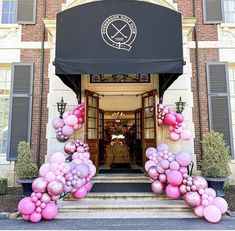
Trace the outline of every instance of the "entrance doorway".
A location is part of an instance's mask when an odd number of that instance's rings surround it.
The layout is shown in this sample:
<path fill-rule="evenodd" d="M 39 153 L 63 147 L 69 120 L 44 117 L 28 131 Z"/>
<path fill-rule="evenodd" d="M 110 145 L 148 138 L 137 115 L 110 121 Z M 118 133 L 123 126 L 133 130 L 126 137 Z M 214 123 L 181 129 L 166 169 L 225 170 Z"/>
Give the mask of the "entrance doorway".
<path fill-rule="evenodd" d="M 156 146 L 156 96 L 156 90 L 154 90 L 133 96 L 131 100 L 130 97 L 132 96 L 123 94 L 119 96 L 103 95 L 86 90 L 85 92 L 86 100 L 86 141 L 90 148 L 91 159 L 96 166 L 98 168 L 102 167 L 107 169 L 114 168 L 128 167 L 129 168 L 143 167 L 146 161 L 145 152 L 146 148 L 152 146 Z M 128 101 L 132 100 L 133 102 L 138 108 L 134 109 L 132 104 L 132 109 L 128 108 Z M 107 102 L 112 106 L 112 110 L 108 110 Z M 101 107 L 104 106 L 104 101 L 106 102 L 105 109 Z M 116 106 L 117 110 L 114 110 L 114 102 Z M 118 103 L 115 101 L 118 96 Z M 122 110 L 119 110 L 122 103 Z"/>

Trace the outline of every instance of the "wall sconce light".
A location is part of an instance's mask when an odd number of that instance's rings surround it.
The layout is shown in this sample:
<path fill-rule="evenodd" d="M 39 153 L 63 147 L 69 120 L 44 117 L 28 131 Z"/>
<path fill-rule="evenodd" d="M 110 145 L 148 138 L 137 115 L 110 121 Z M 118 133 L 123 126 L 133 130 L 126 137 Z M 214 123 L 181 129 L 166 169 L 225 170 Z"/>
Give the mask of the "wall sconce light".
<path fill-rule="evenodd" d="M 63 97 L 62 97 L 60 102 L 57 102 L 57 109 L 60 114 L 60 115 L 61 120 L 63 118 L 63 114 L 65 111 L 67 103 L 64 102 Z"/>
<path fill-rule="evenodd" d="M 187 102 L 182 102 L 181 97 L 180 97 L 178 102 L 175 102 L 176 108 L 176 112 L 181 114 L 183 111 L 185 107 L 186 103 Z"/>

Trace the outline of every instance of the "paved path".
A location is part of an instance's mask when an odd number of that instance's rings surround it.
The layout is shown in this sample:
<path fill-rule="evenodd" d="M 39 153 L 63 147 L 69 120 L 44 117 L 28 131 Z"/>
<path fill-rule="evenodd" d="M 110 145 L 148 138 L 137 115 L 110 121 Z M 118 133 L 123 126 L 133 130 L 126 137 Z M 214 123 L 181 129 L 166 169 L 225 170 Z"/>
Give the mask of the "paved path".
<path fill-rule="evenodd" d="M 12 220 L 6 219 L 0 220 L 0 230 L 235 230 L 235 218 L 225 218 L 217 224 L 211 224 L 207 222 L 203 219 L 194 219 L 189 218 L 185 219 L 68 219 L 64 220 L 60 219 L 51 221 L 43 221 L 39 223 L 35 224 L 30 223 L 22 220 Z"/>

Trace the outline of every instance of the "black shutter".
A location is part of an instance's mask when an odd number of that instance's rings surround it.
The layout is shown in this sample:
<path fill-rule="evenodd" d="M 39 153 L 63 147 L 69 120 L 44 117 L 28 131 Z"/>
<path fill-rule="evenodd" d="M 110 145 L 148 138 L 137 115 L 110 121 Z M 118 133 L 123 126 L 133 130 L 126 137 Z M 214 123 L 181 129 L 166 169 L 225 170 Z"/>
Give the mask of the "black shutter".
<path fill-rule="evenodd" d="M 223 9 L 223 0 L 203 0 L 203 7 L 204 23 L 207 24 L 214 24 L 223 22 L 223 14 L 224 16 Z"/>
<path fill-rule="evenodd" d="M 33 63 L 14 63 L 13 66 L 12 71 L 11 88 L 10 105 L 8 133 L 8 151 L 7 160 L 17 160 L 17 148 L 20 141 L 25 141 L 29 142 L 31 133 L 31 115 L 32 99 L 33 67 Z"/>
<path fill-rule="evenodd" d="M 16 17 L 16 23 L 23 24 L 35 24 L 36 22 L 36 0 L 17 0 Z"/>
<path fill-rule="evenodd" d="M 233 147 L 232 130 L 231 113 L 230 96 L 229 89 L 228 70 L 227 63 L 207 63 L 207 75 L 208 95 L 209 115 L 210 129 L 224 134 L 225 141 L 229 145 L 231 150 L 231 154 L 233 154 Z"/>

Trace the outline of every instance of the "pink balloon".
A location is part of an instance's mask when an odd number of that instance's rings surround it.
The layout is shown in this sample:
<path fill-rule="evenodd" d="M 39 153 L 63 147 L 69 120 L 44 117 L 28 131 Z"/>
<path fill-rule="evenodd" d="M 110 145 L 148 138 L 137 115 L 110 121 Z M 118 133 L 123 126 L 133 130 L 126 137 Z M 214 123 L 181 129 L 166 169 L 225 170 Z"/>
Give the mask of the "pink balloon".
<path fill-rule="evenodd" d="M 181 123 L 184 121 L 184 116 L 182 114 L 178 113 L 175 114 L 176 120 L 176 122 Z"/>
<path fill-rule="evenodd" d="M 163 169 L 165 169 L 165 170 L 169 168 L 170 164 L 168 160 L 165 159 L 161 161 L 160 164 Z"/>
<path fill-rule="evenodd" d="M 58 180 L 53 180 L 55 181 L 50 182 L 47 187 L 47 189 L 48 193 L 52 196 L 56 196 L 61 194 L 63 191 L 64 186 L 62 182 Z"/>
<path fill-rule="evenodd" d="M 181 186 L 180 184 L 180 191 L 183 196 L 187 191 L 187 186 L 182 184 Z"/>
<path fill-rule="evenodd" d="M 175 131 L 175 130 L 174 126 L 170 125 L 168 127 L 169 131 Z"/>
<path fill-rule="evenodd" d="M 205 189 L 204 193 L 211 197 L 215 198 L 216 197 L 216 193 L 214 189 L 210 188 L 205 188 Z"/>
<path fill-rule="evenodd" d="M 166 116 L 165 114 L 164 120 L 165 124 L 170 125 L 171 125 L 175 124 L 176 120 L 176 118 L 174 114 L 170 113 L 169 112 Z"/>
<path fill-rule="evenodd" d="M 220 197 L 215 197 L 217 198 L 214 198 L 213 204 L 219 208 L 222 214 L 224 214 L 228 209 L 228 204 L 224 198 Z"/>
<path fill-rule="evenodd" d="M 204 217 L 204 206 L 200 205 L 195 208 L 194 209 L 195 214 L 199 217 Z"/>
<path fill-rule="evenodd" d="M 70 115 L 66 118 L 67 124 L 67 125 L 72 126 L 76 125 L 78 122 L 78 118 L 74 115 Z"/>
<path fill-rule="evenodd" d="M 39 170 L 39 175 L 45 177 L 46 173 L 48 173 L 50 170 L 50 164 L 48 163 L 46 163 L 42 165 Z"/>
<path fill-rule="evenodd" d="M 154 193 L 158 195 L 165 193 L 164 192 L 164 187 L 165 189 L 164 185 L 159 181 L 158 180 L 154 181 L 151 185 L 151 188 L 153 192 Z"/>
<path fill-rule="evenodd" d="M 83 186 L 79 188 L 79 190 L 78 188 L 76 192 L 72 193 L 72 196 L 77 199 L 81 199 L 86 197 L 87 193 L 87 189 Z"/>
<path fill-rule="evenodd" d="M 182 133 L 183 129 L 184 128 L 180 127 L 176 129 L 174 129 L 174 131 L 175 133 L 180 134 Z"/>
<path fill-rule="evenodd" d="M 153 166 L 156 166 L 155 162 L 151 161 L 153 160 L 148 160 L 145 164 L 145 169 L 148 173 L 149 168 Z"/>
<path fill-rule="evenodd" d="M 42 197 L 41 198 L 41 202 L 45 203 L 49 203 L 51 200 L 51 196 L 47 193 L 43 193 Z"/>
<path fill-rule="evenodd" d="M 148 158 L 153 155 L 157 153 L 157 152 L 156 148 L 150 147 L 146 149 L 145 153 L 147 158 Z"/>
<path fill-rule="evenodd" d="M 148 172 L 148 176 L 152 179 L 153 179 L 153 180 L 158 178 L 159 174 L 158 174 L 156 166 L 153 166 L 149 168 Z"/>
<path fill-rule="evenodd" d="M 187 204 L 191 207 L 194 208 L 200 205 L 201 203 L 201 197 L 199 193 L 197 192 L 188 192 L 184 195 L 184 199 L 186 203 Z"/>
<path fill-rule="evenodd" d="M 167 176 L 164 174 L 160 174 L 159 177 L 159 181 L 164 184 L 167 183 Z"/>
<path fill-rule="evenodd" d="M 89 159 L 90 157 L 90 153 L 87 151 L 83 153 L 84 158 Z"/>
<path fill-rule="evenodd" d="M 192 159 L 191 155 L 189 153 L 182 151 L 181 151 L 177 153 L 175 157 L 177 162 L 181 165 L 181 166 L 186 167 L 191 163 Z"/>
<path fill-rule="evenodd" d="M 84 147 L 83 146 L 79 146 L 78 148 L 77 146 L 77 152 L 82 153 L 85 151 Z"/>
<path fill-rule="evenodd" d="M 161 152 L 166 150 L 167 152 L 169 149 L 169 147 L 165 144 L 161 143 L 163 144 L 159 144 L 157 147 L 157 151 Z"/>
<path fill-rule="evenodd" d="M 174 186 L 178 186 L 182 184 L 183 178 L 182 173 L 176 170 L 172 170 L 167 176 L 167 179 L 169 183 L 170 184 Z"/>
<path fill-rule="evenodd" d="M 183 174 L 188 173 L 188 171 L 187 167 L 180 167 L 179 171 Z"/>
<path fill-rule="evenodd" d="M 173 170 L 179 170 L 180 168 L 180 166 L 178 162 L 176 161 L 172 161 L 170 164 L 170 169 Z"/>
<path fill-rule="evenodd" d="M 42 217 L 41 213 L 35 212 L 33 212 L 30 216 L 30 221 L 34 223 L 35 223 L 39 222 L 42 218 Z"/>
<path fill-rule="evenodd" d="M 181 193 L 180 192 L 179 187 L 171 185 L 170 183 L 166 188 L 166 193 L 169 198 L 174 199 L 179 199 L 181 197 Z"/>
<path fill-rule="evenodd" d="M 64 112 L 63 117 L 63 119 L 66 119 L 69 115 L 69 111 L 65 111 L 67 112 Z"/>
<path fill-rule="evenodd" d="M 45 179 L 49 182 L 50 182 L 56 179 L 56 174 L 55 176 L 54 172 L 51 171 L 47 173 L 45 177 Z"/>
<path fill-rule="evenodd" d="M 178 141 L 180 139 L 180 135 L 176 133 L 173 131 L 172 131 L 169 136 L 171 141 Z"/>
<path fill-rule="evenodd" d="M 96 172 L 96 166 L 92 164 L 90 165 L 89 166 L 89 170 L 90 174 L 92 177 L 95 176 Z"/>
<path fill-rule="evenodd" d="M 74 115 L 78 118 L 82 117 L 82 112 L 79 110 L 75 110 L 74 113 Z"/>
<path fill-rule="evenodd" d="M 26 197 L 24 198 L 20 201 L 18 205 L 18 209 L 21 214 L 29 215 L 34 212 L 34 211 L 36 208 L 35 203 L 33 203 L 30 197 Z"/>
<path fill-rule="evenodd" d="M 62 128 L 64 125 L 64 120 L 59 118 L 57 120 L 56 118 L 53 122 L 53 128 L 55 129 Z"/>
<path fill-rule="evenodd" d="M 204 216 L 206 220 L 212 223 L 216 223 L 220 221 L 222 216 L 220 209 L 217 206 L 213 205 L 208 205 L 208 206 L 204 208 Z"/>
<path fill-rule="evenodd" d="M 30 215 L 25 215 L 23 214 L 22 216 L 23 220 L 28 221 L 30 220 Z"/>
<path fill-rule="evenodd" d="M 76 150 L 76 146 L 74 142 L 67 142 L 64 147 L 64 151 L 68 154 L 73 154 Z"/>
<path fill-rule="evenodd" d="M 92 187 L 92 185 L 90 181 L 89 181 L 85 183 L 84 187 L 86 188 L 87 192 L 91 192 L 90 191 Z"/>
<path fill-rule="evenodd" d="M 81 174 L 80 173 L 80 178 L 84 178 L 88 176 L 89 174 L 89 167 L 85 164 L 81 163 L 83 164 L 78 164 L 75 169 L 77 170 L 75 171 L 79 171 Z"/>
<path fill-rule="evenodd" d="M 43 209 L 42 213 L 42 217 L 46 220 L 51 220 L 55 218 L 57 216 L 58 212 L 58 206 L 53 202 L 52 202 L 48 204 L 47 205 L 45 209 Z"/>
<path fill-rule="evenodd" d="M 56 163 L 61 164 L 59 163 L 64 163 L 66 159 L 64 154 L 61 152 L 57 152 L 53 154 L 50 159 L 51 161 L 51 163 Z"/>
<path fill-rule="evenodd" d="M 37 193 L 38 192 L 42 192 L 42 193 L 46 191 L 47 186 L 48 182 L 44 177 L 40 177 L 36 179 L 35 179 L 32 184 L 32 187 L 33 191 Z"/>
<path fill-rule="evenodd" d="M 165 168 L 164 170 L 160 165 L 157 165 L 157 171 L 159 174 L 163 174 L 165 172 Z"/>
<path fill-rule="evenodd" d="M 208 184 L 206 180 L 201 176 L 195 176 L 197 177 L 193 177 L 193 184 L 196 185 L 197 189 L 197 190 L 204 189 L 208 188 Z"/>
<path fill-rule="evenodd" d="M 180 137 L 184 140 L 190 140 L 191 138 L 191 132 L 188 130 L 183 130 L 181 134 L 180 133 Z"/>
<path fill-rule="evenodd" d="M 69 126 L 70 125 L 66 125 L 62 128 L 62 132 L 64 136 L 66 136 L 70 137 L 74 132 L 74 131 L 73 127 Z"/>

